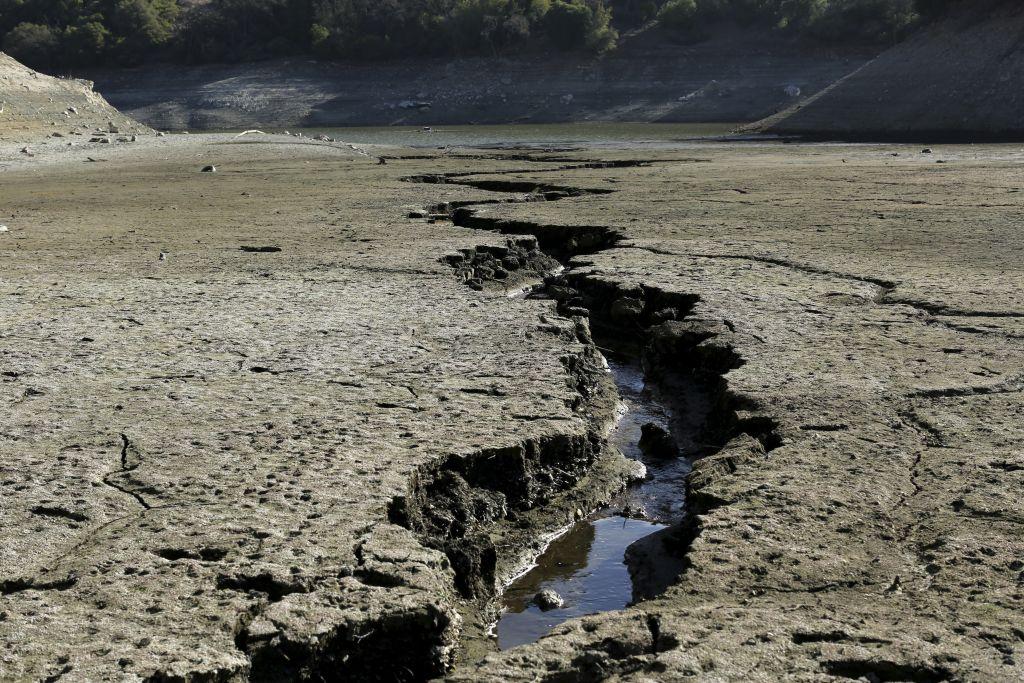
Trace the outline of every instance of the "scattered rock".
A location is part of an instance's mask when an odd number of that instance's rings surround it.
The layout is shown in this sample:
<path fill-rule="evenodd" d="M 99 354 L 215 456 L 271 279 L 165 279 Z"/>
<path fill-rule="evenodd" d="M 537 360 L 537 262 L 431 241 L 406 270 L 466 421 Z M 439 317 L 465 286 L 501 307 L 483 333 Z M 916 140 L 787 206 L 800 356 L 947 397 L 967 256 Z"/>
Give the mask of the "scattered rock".
<path fill-rule="evenodd" d="M 627 504 L 618 512 L 619 516 L 631 519 L 635 519 L 644 520 L 648 518 L 648 515 L 645 509 L 639 504 L 633 505 Z"/>
<path fill-rule="evenodd" d="M 534 598 L 534 603 L 543 611 L 548 611 L 560 608 L 564 606 L 564 599 L 558 593 L 551 589 L 547 588 L 538 592 Z"/>
<path fill-rule="evenodd" d="M 420 219 L 427 218 L 429 214 L 424 210 L 414 210 L 409 212 L 408 218 L 413 219 Z"/>
<path fill-rule="evenodd" d="M 668 459 L 678 457 L 679 453 L 679 447 L 672 435 L 663 427 L 654 423 L 645 423 L 641 429 L 641 437 L 638 445 L 642 451 L 648 455 L 661 459 Z"/>

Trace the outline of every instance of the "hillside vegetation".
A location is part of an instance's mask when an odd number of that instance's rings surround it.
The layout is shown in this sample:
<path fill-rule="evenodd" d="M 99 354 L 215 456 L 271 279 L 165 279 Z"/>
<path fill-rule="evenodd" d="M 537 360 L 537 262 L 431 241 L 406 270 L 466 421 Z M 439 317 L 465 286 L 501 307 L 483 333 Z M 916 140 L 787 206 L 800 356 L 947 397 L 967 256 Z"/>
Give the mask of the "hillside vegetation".
<path fill-rule="evenodd" d="M 955 0 L 321 0 L 0 0 L 0 43 L 5 51 L 36 69 L 75 69 L 97 65 L 122 66 L 158 61 L 198 63 L 246 61 L 305 53 L 328 59 L 379 59 L 431 55 L 497 55 L 528 50 L 565 50 L 603 52 L 614 48 L 619 32 L 656 19 L 682 42 L 700 41 L 724 23 L 758 26 L 770 31 L 823 41 L 892 42 L 923 17 L 934 14 Z"/>

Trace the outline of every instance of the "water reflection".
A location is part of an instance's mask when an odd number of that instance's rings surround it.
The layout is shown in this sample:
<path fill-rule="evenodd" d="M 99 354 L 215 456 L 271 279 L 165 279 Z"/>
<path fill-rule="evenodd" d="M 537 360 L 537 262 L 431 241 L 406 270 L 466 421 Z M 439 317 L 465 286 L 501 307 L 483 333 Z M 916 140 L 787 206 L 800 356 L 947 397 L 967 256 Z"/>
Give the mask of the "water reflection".
<path fill-rule="evenodd" d="M 672 145 L 706 137 L 728 135 L 737 124 L 720 123 L 647 123 L 591 122 L 590 123 L 433 126 L 428 130 L 421 126 L 317 128 L 302 128 L 301 132 L 309 139 L 323 133 L 346 143 L 392 145 L 426 148 L 462 147 L 497 148 L 535 147 L 547 149 L 553 146 L 601 146 Z"/>
<path fill-rule="evenodd" d="M 685 479 L 691 468 L 691 457 L 705 448 L 697 439 L 710 407 L 707 397 L 694 383 L 685 381 L 672 384 L 672 412 L 645 379 L 642 369 L 635 362 L 608 357 L 608 363 L 623 402 L 623 414 L 609 438 L 626 456 L 646 463 L 649 478 L 624 492 L 613 506 L 578 524 L 550 545 L 537 561 L 537 566 L 511 585 L 503 597 L 505 611 L 497 624 L 498 643 L 502 649 L 534 641 L 568 619 L 599 612 L 622 609 L 633 602 L 655 596 L 672 584 L 682 569 L 682 558 L 677 554 L 679 524 L 685 513 Z M 643 425 L 651 422 L 671 432 L 681 450 L 678 458 L 651 458 L 638 447 Z M 531 602 L 541 588 L 551 588 L 566 600 L 563 608 L 544 612 Z"/>
<path fill-rule="evenodd" d="M 504 649 L 535 641 L 557 625 L 569 619 L 599 612 L 622 609 L 633 601 L 633 589 L 629 571 L 623 559 L 624 549 L 634 542 L 664 528 L 664 525 L 616 516 L 612 516 L 578 524 L 552 543 L 538 561 L 537 566 L 514 583 L 503 597 L 507 611 L 500 618 L 497 628 L 499 648 Z M 544 613 L 532 602 L 533 597 L 542 588 L 552 588 L 564 598 L 565 606 Z"/>

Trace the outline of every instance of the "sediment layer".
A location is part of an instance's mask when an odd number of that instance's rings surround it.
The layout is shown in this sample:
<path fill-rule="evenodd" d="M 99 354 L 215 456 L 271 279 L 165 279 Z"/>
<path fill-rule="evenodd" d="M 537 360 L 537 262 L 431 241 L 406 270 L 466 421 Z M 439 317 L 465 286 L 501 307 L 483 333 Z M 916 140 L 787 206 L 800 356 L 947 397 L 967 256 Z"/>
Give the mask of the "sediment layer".
<path fill-rule="evenodd" d="M 882 680 L 1006 679 L 1021 678 L 1020 433 L 1021 280 L 1015 150 L 997 146 L 935 151 L 891 147 L 701 146 L 700 159 L 659 151 L 635 166 L 585 163 L 637 159 L 636 152 L 592 151 L 573 162 L 538 152 L 530 162 L 482 153 L 457 159 L 387 149 L 388 165 L 332 145 L 301 146 L 270 138 L 246 145 L 191 140 L 168 162 L 126 148 L 116 157 L 125 191 L 99 198 L 96 164 L 61 168 L 59 203 L 37 208 L 46 173 L 8 172 L 4 179 L 12 209 L 6 271 L 3 463 L 0 625 L 3 677 L 243 679 L 356 675 L 406 681 L 441 674 L 455 661 L 455 680 L 498 680 L 871 678 Z M 607 462 L 596 450 L 615 398 L 602 393 L 591 335 L 615 331 L 638 340 L 651 373 L 689 372 L 714 385 L 721 402 L 689 484 L 690 525 L 674 538 L 686 556 L 687 570 L 664 594 L 626 610 L 568 622 L 544 640 L 475 662 L 457 658 L 456 636 L 487 626 L 465 597 L 500 586 L 524 537 L 574 518 L 602 487 L 589 481 Z M 544 271 L 547 246 L 569 267 L 547 290 L 557 300 L 509 299 L 494 265 L 516 255 L 525 285 Z M 410 209 L 445 204 L 462 225 L 410 216 Z M 524 476 L 498 480 L 485 464 L 493 457 Z M 403 177 L 458 174 L 459 183 L 410 183 Z M 243 245 L 272 245 L 281 251 L 245 253 Z M 538 202 L 535 187 L 563 188 Z"/>

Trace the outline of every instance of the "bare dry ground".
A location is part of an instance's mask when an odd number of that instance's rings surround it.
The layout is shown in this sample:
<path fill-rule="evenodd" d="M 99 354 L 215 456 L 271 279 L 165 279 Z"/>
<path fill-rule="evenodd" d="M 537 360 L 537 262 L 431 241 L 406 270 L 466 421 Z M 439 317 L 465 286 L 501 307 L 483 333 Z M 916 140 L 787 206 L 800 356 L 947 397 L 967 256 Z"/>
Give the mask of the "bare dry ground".
<path fill-rule="evenodd" d="M 1021 151 L 1006 146 L 936 149 L 870 146 L 694 144 L 668 149 L 592 150 L 522 155 L 385 150 L 387 166 L 344 146 L 280 138 L 176 138 L 107 148 L 104 162 L 21 160 L 3 173 L 2 289 L 0 491 L 0 678 L 67 680 L 423 679 L 450 670 L 457 680 L 739 679 L 1004 680 L 1022 677 L 1021 405 L 1024 301 L 1019 234 Z M 673 550 L 687 555 L 686 573 L 662 596 L 626 610 L 570 622 L 536 644 L 492 654 L 482 663 L 457 658 L 459 632 L 479 630 L 489 588 L 506 577 L 537 537 L 591 507 L 627 476 L 628 466 L 601 444 L 615 401 L 588 328 L 610 328 L 643 344 L 651 372 L 664 365 L 716 384 L 720 405 L 709 431 L 723 447 L 697 463 L 688 485 L 691 517 Z M 533 241 L 478 229 L 533 235 L 547 251 L 572 260 L 553 301 L 505 296 L 548 265 Z M 502 201 L 454 214 L 467 227 L 406 217 L 413 208 L 484 200 Z"/>

